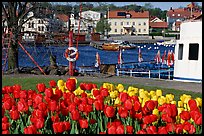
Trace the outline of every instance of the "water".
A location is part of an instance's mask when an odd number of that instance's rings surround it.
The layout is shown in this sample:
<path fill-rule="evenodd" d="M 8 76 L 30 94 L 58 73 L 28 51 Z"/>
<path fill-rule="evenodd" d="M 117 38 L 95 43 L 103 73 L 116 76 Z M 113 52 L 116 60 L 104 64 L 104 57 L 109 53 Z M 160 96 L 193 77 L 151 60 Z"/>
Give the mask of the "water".
<path fill-rule="evenodd" d="M 68 62 L 63 55 L 67 47 L 68 46 L 36 46 L 32 47 L 26 46 L 25 48 L 31 55 L 37 63 L 41 66 L 49 66 L 50 64 L 50 59 L 49 61 L 50 54 L 55 55 L 56 57 L 56 61 L 58 65 L 68 66 Z M 99 50 L 93 47 L 86 45 L 88 46 L 80 46 L 78 47 L 79 53 L 79 58 L 76 63 L 76 66 L 81 66 L 85 65 L 86 66 L 90 66 L 95 64 L 96 54 L 96 52 L 98 52 L 100 56 L 101 63 L 104 64 L 116 64 L 118 61 L 118 56 L 119 52 L 117 51 L 109 51 Z M 174 47 L 172 46 L 164 46 L 160 45 L 160 46 L 152 44 L 138 44 L 138 46 L 140 46 L 142 54 L 143 60 L 144 61 L 149 61 L 154 60 L 154 58 L 158 50 L 160 50 L 161 55 L 161 57 L 166 49 L 167 54 L 169 49 L 174 51 Z M 138 48 L 134 49 L 128 50 L 124 50 L 122 53 L 123 61 L 124 63 L 129 62 L 138 62 Z M 19 66 L 22 67 L 36 67 L 36 66 L 31 60 L 25 52 L 19 47 Z"/>

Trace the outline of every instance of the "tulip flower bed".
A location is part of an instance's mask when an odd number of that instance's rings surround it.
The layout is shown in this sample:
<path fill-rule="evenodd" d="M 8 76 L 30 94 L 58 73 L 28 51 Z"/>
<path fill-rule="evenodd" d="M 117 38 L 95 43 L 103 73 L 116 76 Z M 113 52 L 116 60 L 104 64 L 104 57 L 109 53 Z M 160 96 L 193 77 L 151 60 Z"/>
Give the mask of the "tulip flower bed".
<path fill-rule="evenodd" d="M 175 102 L 173 94 L 162 95 L 162 90 L 149 91 L 131 86 L 126 89 L 122 84 L 114 85 L 110 83 L 103 83 L 103 85 L 98 88 L 96 84 L 83 82 L 77 86 L 77 79 L 73 78 L 69 78 L 67 81 L 59 80 L 57 81 L 51 80 L 48 87 L 43 83 L 38 83 L 36 86 L 36 90 L 22 90 L 21 85 L 5 86 L 2 89 L 2 134 L 202 134 L 202 98 L 198 97 L 194 99 L 189 95 L 184 94 L 180 96 L 180 100 Z"/>

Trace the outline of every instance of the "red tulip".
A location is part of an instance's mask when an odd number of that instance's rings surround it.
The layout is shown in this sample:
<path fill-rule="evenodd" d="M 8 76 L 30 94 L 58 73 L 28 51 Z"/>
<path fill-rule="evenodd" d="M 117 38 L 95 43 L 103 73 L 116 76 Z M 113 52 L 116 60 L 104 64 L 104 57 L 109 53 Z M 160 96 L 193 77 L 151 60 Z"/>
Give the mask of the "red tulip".
<path fill-rule="evenodd" d="M 85 84 L 86 91 L 87 90 L 91 91 L 93 87 L 92 83 L 89 83 Z"/>
<path fill-rule="evenodd" d="M 3 123 L 7 123 L 8 121 L 8 117 L 4 116 L 3 115 L 2 122 Z"/>
<path fill-rule="evenodd" d="M 44 127 L 44 119 L 42 118 L 36 118 L 36 122 L 34 124 L 37 129 L 40 129 Z"/>
<path fill-rule="evenodd" d="M 173 121 L 173 119 L 168 115 L 170 114 L 162 114 L 161 119 L 162 117 L 162 120 L 168 123 L 174 122 Z"/>
<path fill-rule="evenodd" d="M 53 88 L 57 86 L 57 84 L 55 80 L 50 80 L 49 84 L 51 88 Z"/>
<path fill-rule="evenodd" d="M 73 103 L 69 105 L 68 108 L 70 112 L 74 110 L 76 110 L 76 105 L 77 104 Z"/>
<path fill-rule="evenodd" d="M 12 120 L 18 120 L 20 118 L 20 114 L 18 110 L 16 108 L 15 110 L 11 109 L 9 113 L 10 113 L 10 116 Z"/>
<path fill-rule="evenodd" d="M 133 134 L 133 127 L 128 125 L 126 127 L 127 134 Z"/>
<path fill-rule="evenodd" d="M 167 129 L 166 131 L 166 127 L 162 126 L 158 127 L 158 134 L 168 134 Z"/>
<path fill-rule="evenodd" d="M 104 112 L 107 117 L 110 118 L 114 116 L 115 116 L 115 109 L 111 106 L 107 106 L 104 108 Z"/>
<path fill-rule="evenodd" d="M 52 88 L 46 88 L 45 91 L 45 96 L 48 96 L 46 97 L 51 98 L 53 96 L 53 92 Z"/>
<path fill-rule="evenodd" d="M 88 103 L 88 101 L 87 97 L 83 97 L 79 100 L 81 100 L 81 103 L 86 104 Z"/>
<path fill-rule="evenodd" d="M 76 80 L 75 79 L 71 79 L 69 78 L 66 82 L 66 86 L 68 90 L 72 92 L 75 91 L 76 87 Z"/>
<path fill-rule="evenodd" d="M 187 111 L 182 111 L 180 114 L 181 119 L 186 120 L 184 121 L 188 121 L 191 117 L 189 112 Z"/>
<path fill-rule="evenodd" d="M 150 111 L 154 110 L 155 106 L 155 102 L 152 100 L 148 100 L 150 101 L 145 102 L 145 105 L 148 109 Z"/>
<path fill-rule="evenodd" d="M 7 121 L 7 123 L 2 122 L 2 130 L 8 130 L 10 125 Z"/>
<path fill-rule="evenodd" d="M 100 95 L 100 94 L 99 90 L 95 89 L 93 91 L 94 98 L 95 97 L 98 95 Z"/>
<path fill-rule="evenodd" d="M 75 121 L 79 120 L 80 116 L 80 114 L 78 110 L 72 110 L 71 112 L 71 116 L 72 120 L 76 120 Z"/>
<path fill-rule="evenodd" d="M 188 104 L 190 108 L 190 111 L 197 110 L 198 110 L 198 108 L 195 100 L 193 99 L 192 99 L 188 101 Z"/>
<path fill-rule="evenodd" d="M 116 134 L 116 126 L 112 125 L 108 128 L 108 134 Z"/>
<path fill-rule="evenodd" d="M 99 132 L 99 134 L 106 134 L 106 132 Z"/>
<path fill-rule="evenodd" d="M 51 110 L 53 112 L 57 110 L 57 102 L 55 100 L 51 100 L 50 102 L 49 100 L 48 106 L 49 110 Z"/>
<path fill-rule="evenodd" d="M 140 102 L 136 100 L 134 103 L 134 110 L 137 112 L 141 110 L 141 103 Z"/>
<path fill-rule="evenodd" d="M 69 112 L 69 109 L 68 108 L 65 108 L 61 109 L 61 112 L 63 116 L 67 116 Z"/>
<path fill-rule="evenodd" d="M 128 110 L 127 109 L 123 107 L 119 107 L 118 113 L 121 118 L 126 118 L 128 115 Z"/>
<path fill-rule="evenodd" d="M 202 114 L 200 112 L 196 111 L 190 111 L 191 118 L 193 119 L 196 125 L 202 125 Z"/>
<path fill-rule="evenodd" d="M 83 112 L 84 110 L 85 112 L 86 104 L 79 104 L 78 109 L 78 110 Z"/>
<path fill-rule="evenodd" d="M 170 133 L 175 132 L 176 125 L 173 123 L 168 123 L 167 122 L 166 127 L 167 132 L 172 132 Z"/>
<path fill-rule="evenodd" d="M 94 99 L 92 98 L 88 98 L 88 104 L 92 105 L 94 103 Z"/>
<path fill-rule="evenodd" d="M 26 90 L 21 90 L 20 93 L 20 98 L 25 99 L 27 99 L 27 95 L 28 97 L 27 92 Z"/>
<path fill-rule="evenodd" d="M 92 105 L 88 105 L 87 103 L 85 110 L 86 113 L 88 114 L 93 111 L 93 109 Z"/>
<path fill-rule="evenodd" d="M 55 134 L 56 133 L 63 133 L 66 129 L 66 125 L 62 122 L 56 122 L 52 124 L 52 126 Z"/>
<path fill-rule="evenodd" d="M 38 91 L 40 92 L 44 92 L 46 87 L 44 83 L 38 83 L 37 86 L 36 86 Z"/>
<path fill-rule="evenodd" d="M 94 119 L 90 119 L 90 124 L 95 124 L 97 121 Z"/>
<path fill-rule="evenodd" d="M 80 127 L 85 129 L 88 128 L 88 120 L 86 119 L 80 119 L 79 121 Z"/>
<path fill-rule="evenodd" d="M 135 115 L 135 119 L 136 118 L 139 120 L 141 120 L 143 116 L 141 111 L 140 113 L 136 113 Z"/>
<path fill-rule="evenodd" d="M 188 130 L 189 134 L 193 134 L 197 131 L 196 130 L 195 126 L 191 124 L 190 126 L 190 130 L 189 131 Z"/>
<path fill-rule="evenodd" d="M 183 132 L 183 125 L 181 124 L 176 124 L 176 126 L 175 130 L 176 134 L 182 134 Z"/>
<path fill-rule="evenodd" d="M 157 128 L 154 126 L 148 126 L 146 129 L 147 134 L 157 134 Z"/>
<path fill-rule="evenodd" d="M 122 125 L 122 124 L 121 120 L 117 119 L 115 119 L 114 122 L 115 126 L 117 126 Z"/>
<path fill-rule="evenodd" d="M 42 111 L 45 111 L 47 108 L 47 104 L 46 104 L 43 102 L 42 102 L 38 105 L 38 109 Z"/>
<path fill-rule="evenodd" d="M 104 105 L 102 101 L 98 100 L 94 102 L 94 107 L 95 105 L 96 110 L 103 110 Z"/>
<path fill-rule="evenodd" d="M 37 134 L 37 130 L 35 126 L 33 125 L 29 126 L 24 128 L 24 134 Z"/>
<path fill-rule="evenodd" d="M 121 102 L 125 102 L 128 98 L 128 94 L 124 92 L 121 92 L 119 95 L 119 97 Z"/>
<path fill-rule="evenodd" d="M 24 102 L 26 101 L 22 101 L 22 100 L 18 102 L 17 107 L 19 112 L 23 112 L 28 110 L 28 105 Z"/>
<path fill-rule="evenodd" d="M 63 122 L 66 128 L 65 127 L 65 131 L 67 131 L 71 129 L 71 125 L 70 122 L 64 122 L 66 121 Z"/>
<path fill-rule="evenodd" d="M 27 91 L 28 99 L 33 99 L 33 97 L 37 94 L 36 91 L 32 90 L 29 90 Z"/>
<path fill-rule="evenodd" d="M 74 102 L 77 106 L 78 105 L 81 103 L 81 99 L 77 97 L 74 97 Z"/>
<path fill-rule="evenodd" d="M 124 134 L 124 126 L 122 125 L 118 125 L 120 126 L 117 126 L 116 130 L 116 134 Z"/>
<path fill-rule="evenodd" d="M 13 95 L 15 99 L 20 98 L 20 90 L 19 89 L 15 89 L 13 92 Z"/>
<path fill-rule="evenodd" d="M 148 133 L 144 130 L 140 130 L 135 134 L 146 134 Z"/>
<path fill-rule="evenodd" d="M 96 89 L 97 87 L 97 85 L 96 84 L 92 84 L 92 88 Z"/>
<path fill-rule="evenodd" d="M 170 104 L 170 108 L 172 109 L 171 116 L 173 118 L 175 118 L 178 114 L 177 106 L 174 104 Z"/>
<path fill-rule="evenodd" d="M 104 97 L 106 97 L 110 94 L 109 93 L 107 88 L 101 88 L 100 91 L 100 95 Z"/>
<path fill-rule="evenodd" d="M 80 83 L 80 87 L 82 90 L 86 90 L 85 84 L 87 83 Z"/>
<path fill-rule="evenodd" d="M 34 99 L 35 104 L 37 104 L 37 105 L 43 101 L 43 97 L 42 94 L 35 94 L 37 95 L 33 96 L 33 101 Z"/>
<path fill-rule="evenodd" d="M 84 91 L 82 94 L 81 92 L 81 97 L 84 98 L 82 97 L 87 97 L 87 95 Z"/>
<path fill-rule="evenodd" d="M 10 130 L 6 130 L 2 131 L 2 134 L 10 134 L 9 131 Z"/>
<path fill-rule="evenodd" d="M 5 110 L 10 110 L 12 107 L 12 103 L 11 99 L 7 99 L 3 104 L 2 108 L 3 107 Z"/>
<path fill-rule="evenodd" d="M 52 123 L 53 122 L 59 122 L 60 120 L 59 116 L 58 115 L 58 114 L 54 116 L 51 116 Z"/>
<path fill-rule="evenodd" d="M 124 106 L 127 110 L 131 110 L 132 108 L 132 101 L 129 99 L 128 99 L 124 102 Z"/>
<path fill-rule="evenodd" d="M 186 121 L 183 123 L 183 129 L 187 131 L 191 130 L 190 129 L 190 125 L 191 126 L 190 122 Z"/>

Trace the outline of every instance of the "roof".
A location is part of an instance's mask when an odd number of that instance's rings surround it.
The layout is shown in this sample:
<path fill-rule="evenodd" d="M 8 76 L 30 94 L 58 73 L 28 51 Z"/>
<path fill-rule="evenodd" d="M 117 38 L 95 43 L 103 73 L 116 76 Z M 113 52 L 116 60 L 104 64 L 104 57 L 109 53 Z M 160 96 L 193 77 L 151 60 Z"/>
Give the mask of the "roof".
<path fill-rule="evenodd" d="M 57 14 L 56 17 L 57 18 L 62 21 L 65 22 L 67 22 L 69 18 L 69 16 L 64 14 Z"/>
<path fill-rule="evenodd" d="M 150 22 L 149 25 L 151 28 L 168 28 L 167 22 Z"/>
<path fill-rule="evenodd" d="M 132 16 L 129 18 L 149 18 L 149 11 L 137 12 L 133 11 L 135 10 L 130 11 L 122 10 L 117 10 L 113 11 L 109 11 L 108 13 L 108 17 L 111 18 L 126 18 L 126 15 L 129 14 Z"/>
<path fill-rule="evenodd" d="M 186 9 L 174 9 L 170 10 L 167 12 L 167 16 L 171 18 L 189 18 L 191 15 L 191 11 L 185 8 Z M 201 14 L 201 11 L 197 10 L 193 11 L 192 14 L 193 16 L 197 16 Z"/>

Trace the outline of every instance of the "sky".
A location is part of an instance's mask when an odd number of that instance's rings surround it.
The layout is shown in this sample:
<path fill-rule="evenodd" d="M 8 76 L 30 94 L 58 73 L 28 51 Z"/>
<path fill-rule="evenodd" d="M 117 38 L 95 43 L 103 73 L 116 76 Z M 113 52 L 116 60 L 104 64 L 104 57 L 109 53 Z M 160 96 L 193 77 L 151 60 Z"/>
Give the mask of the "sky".
<path fill-rule="evenodd" d="M 122 6 L 127 5 L 134 4 L 142 6 L 146 5 L 144 4 L 147 3 L 151 3 L 153 6 L 153 8 L 160 8 L 162 10 L 168 10 L 172 7 L 174 9 L 181 7 L 185 7 L 192 2 L 110 2 L 108 3 L 113 4 L 117 6 Z M 196 2 L 201 6 L 202 6 L 202 2 Z"/>

